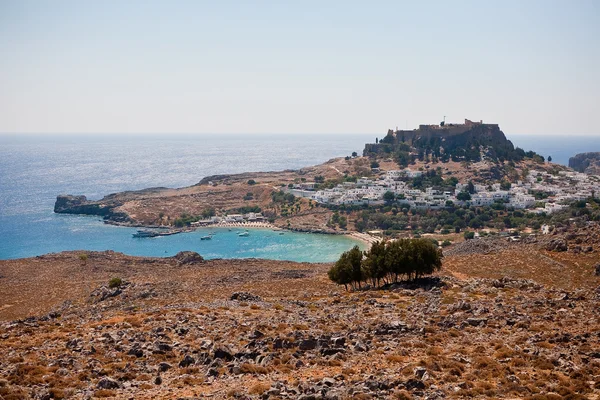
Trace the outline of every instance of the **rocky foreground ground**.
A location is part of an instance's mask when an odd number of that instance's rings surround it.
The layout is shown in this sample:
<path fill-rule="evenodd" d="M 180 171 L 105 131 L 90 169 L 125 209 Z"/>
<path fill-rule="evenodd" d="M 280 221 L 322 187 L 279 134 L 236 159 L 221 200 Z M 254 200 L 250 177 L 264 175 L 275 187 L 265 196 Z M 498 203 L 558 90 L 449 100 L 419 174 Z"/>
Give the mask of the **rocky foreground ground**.
<path fill-rule="evenodd" d="M 0 263 L 0 399 L 59 398 L 192 399 L 197 398 L 339 399 L 398 398 L 455 399 L 464 398 L 597 399 L 600 392 L 600 278 L 595 275 L 595 266 L 600 262 L 597 253 L 550 252 L 532 244 L 483 245 L 465 242 L 448 252 L 442 273 L 417 284 L 400 284 L 377 290 L 347 292 L 326 280 L 328 265 L 256 260 L 201 260 L 189 254 L 169 259 L 128 257 L 117 253 L 65 253 Z M 108 287 L 109 280 L 118 277 L 123 281 L 120 287 Z"/>

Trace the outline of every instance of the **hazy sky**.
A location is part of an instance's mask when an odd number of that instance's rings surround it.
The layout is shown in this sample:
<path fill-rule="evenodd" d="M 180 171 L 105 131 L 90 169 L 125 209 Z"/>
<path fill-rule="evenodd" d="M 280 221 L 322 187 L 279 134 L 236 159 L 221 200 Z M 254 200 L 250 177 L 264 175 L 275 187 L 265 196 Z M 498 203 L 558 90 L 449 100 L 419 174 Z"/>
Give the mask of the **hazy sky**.
<path fill-rule="evenodd" d="M 224 1 L 96 1 L 0 0 L 0 132 L 42 132 L 315 133 L 383 133 L 390 127 L 415 127 L 420 123 L 438 123 L 446 114 L 451 122 L 467 118 L 499 123 L 505 133 L 600 135 L 600 0 L 438 1 Z"/>

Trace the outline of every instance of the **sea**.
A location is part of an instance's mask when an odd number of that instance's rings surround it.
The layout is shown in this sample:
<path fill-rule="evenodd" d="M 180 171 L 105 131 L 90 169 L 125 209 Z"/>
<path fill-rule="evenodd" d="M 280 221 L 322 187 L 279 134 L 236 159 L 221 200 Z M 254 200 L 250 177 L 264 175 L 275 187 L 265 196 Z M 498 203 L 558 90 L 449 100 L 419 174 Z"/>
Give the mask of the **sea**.
<path fill-rule="evenodd" d="M 184 250 L 196 251 L 208 259 L 221 258 L 260 258 L 306 262 L 328 262 L 336 260 L 341 253 L 360 243 L 348 237 L 288 232 L 282 235 L 267 229 L 252 229 L 248 237 L 239 237 L 236 230 L 220 229 L 202 229 L 194 232 L 153 238 L 133 238 L 136 228 L 120 227 L 105 224 L 99 217 L 56 214 L 52 211 L 57 194 L 84 194 L 90 199 L 99 199 L 110 193 L 154 187 L 181 187 L 197 184 L 204 176 L 252 171 L 274 171 L 299 168 L 324 162 L 332 158 L 361 153 L 365 143 L 374 141 L 377 134 L 322 134 L 290 135 L 282 134 L 260 135 L 241 134 L 163 135 L 68 134 L 0 134 L 0 259 L 13 259 L 69 250 L 112 250 L 131 255 L 167 257 Z M 567 165 L 569 158 L 579 152 L 600 151 L 600 137 L 514 135 L 508 137 L 515 145 L 553 158 L 553 162 Z M 214 233 L 213 240 L 200 241 L 201 236 Z"/>

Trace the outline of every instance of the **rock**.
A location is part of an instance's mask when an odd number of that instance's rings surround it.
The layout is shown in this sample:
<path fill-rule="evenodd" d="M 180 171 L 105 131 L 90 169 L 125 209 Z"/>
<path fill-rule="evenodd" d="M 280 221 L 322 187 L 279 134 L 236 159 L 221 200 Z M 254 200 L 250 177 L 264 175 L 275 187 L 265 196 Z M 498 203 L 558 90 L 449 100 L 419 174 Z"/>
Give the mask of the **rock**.
<path fill-rule="evenodd" d="M 252 294 L 247 292 L 236 292 L 231 295 L 230 299 L 232 300 L 243 301 L 262 301 L 261 297 Z"/>
<path fill-rule="evenodd" d="M 426 368 L 422 367 L 418 367 L 414 369 L 414 373 L 415 377 L 420 380 L 424 378 L 423 377 L 427 372 Z"/>
<path fill-rule="evenodd" d="M 426 388 L 425 383 L 420 380 L 414 379 L 410 379 L 404 384 L 406 388 L 406 389 L 411 390 L 416 390 L 414 389 L 422 390 Z"/>
<path fill-rule="evenodd" d="M 552 239 L 546 246 L 546 250 L 550 251 L 559 252 L 563 252 L 568 250 L 568 246 L 566 241 L 562 239 Z"/>
<path fill-rule="evenodd" d="M 299 349 L 304 351 L 316 349 L 318 345 L 318 341 L 314 339 L 306 339 L 299 342 Z"/>
<path fill-rule="evenodd" d="M 326 377 L 322 379 L 321 383 L 327 386 L 331 386 L 335 385 L 336 382 L 335 379 L 327 377 Z"/>
<path fill-rule="evenodd" d="M 258 339 L 264 337 L 265 335 L 264 333 L 258 330 L 256 330 L 250 335 L 250 339 Z"/>
<path fill-rule="evenodd" d="M 399 332 L 408 330 L 408 328 L 407 324 L 401 321 L 392 321 L 392 322 L 380 324 L 378 328 L 375 330 L 375 334 L 380 335 L 384 335 L 391 334 L 395 332 Z"/>
<path fill-rule="evenodd" d="M 191 251 L 182 251 L 178 253 L 173 257 L 180 265 L 187 264 L 189 264 L 200 263 L 204 261 L 203 257 L 199 254 L 195 252 Z"/>
<path fill-rule="evenodd" d="M 368 347 L 363 343 L 362 342 L 358 342 L 354 345 L 353 349 L 354 351 L 359 352 L 366 352 L 368 351 Z"/>
<path fill-rule="evenodd" d="M 224 359 L 228 361 L 230 361 L 234 358 L 233 355 L 234 354 L 227 346 L 223 345 L 219 346 L 216 346 L 214 350 L 213 355 L 215 359 Z"/>
<path fill-rule="evenodd" d="M 600 276 L 600 264 L 597 264 L 595 267 L 595 274 L 596 276 Z"/>
<path fill-rule="evenodd" d="M 164 354 L 166 352 L 172 351 L 172 347 L 170 344 L 163 342 L 158 341 L 154 343 L 153 348 L 153 352 L 156 353 Z"/>
<path fill-rule="evenodd" d="M 100 389 L 117 389 L 121 387 L 121 384 L 117 381 L 110 378 L 104 377 L 97 383 L 97 387 Z"/>
<path fill-rule="evenodd" d="M 487 318 L 482 318 L 470 317 L 469 319 L 468 317 L 466 321 L 469 325 L 474 326 L 482 326 L 487 324 Z"/>
<path fill-rule="evenodd" d="M 141 348 L 137 347 L 133 347 L 128 351 L 128 355 L 133 355 L 139 358 L 143 356 L 144 354 L 143 350 Z"/>
<path fill-rule="evenodd" d="M 331 338 L 331 343 L 336 347 L 342 347 L 345 345 L 346 339 L 345 337 L 335 337 Z"/>
<path fill-rule="evenodd" d="M 589 152 L 587 153 L 581 153 L 577 154 L 573 157 L 569 158 L 569 167 L 574 169 L 579 172 L 585 173 L 589 175 L 600 175 L 600 152 Z"/>
<path fill-rule="evenodd" d="M 189 366 L 194 364 L 196 360 L 192 357 L 189 355 L 187 355 L 180 361 L 179 366 L 181 368 L 185 368 Z"/>
<path fill-rule="evenodd" d="M 315 395 L 311 394 L 303 394 L 296 399 L 301 400 L 317 400 L 317 397 Z"/>
<path fill-rule="evenodd" d="M 160 372 L 164 372 L 172 368 L 172 365 L 168 363 L 164 362 L 161 362 L 158 366 L 158 371 Z"/>
<path fill-rule="evenodd" d="M 345 349 L 343 348 L 323 348 L 325 349 L 321 349 L 321 354 L 324 356 L 329 356 L 345 352 Z"/>
<path fill-rule="evenodd" d="M 154 380 L 154 384 L 159 385 L 162 383 L 162 378 L 160 376 L 156 376 Z"/>

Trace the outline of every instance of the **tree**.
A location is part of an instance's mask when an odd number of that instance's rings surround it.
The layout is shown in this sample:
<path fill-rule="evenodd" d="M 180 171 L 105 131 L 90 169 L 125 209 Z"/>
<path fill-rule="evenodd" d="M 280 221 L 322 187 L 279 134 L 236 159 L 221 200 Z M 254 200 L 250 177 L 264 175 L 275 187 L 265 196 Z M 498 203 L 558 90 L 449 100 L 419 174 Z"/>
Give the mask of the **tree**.
<path fill-rule="evenodd" d="M 475 189 L 474 185 L 472 181 L 469 181 L 467 185 L 467 190 L 469 194 L 473 194 L 475 193 Z"/>
<path fill-rule="evenodd" d="M 352 271 L 351 266 L 348 259 L 348 252 L 344 252 L 335 264 L 328 272 L 328 276 L 330 280 L 340 285 L 344 285 L 346 290 L 348 289 L 348 284 L 352 284 Z"/>
<path fill-rule="evenodd" d="M 256 181 L 252 179 L 251 179 L 247 181 L 247 184 L 250 185 L 255 185 L 256 183 Z"/>
<path fill-rule="evenodd" d="M 552 157 L 550 156 L 548 156 L 547 160 L 549 163 L 552 162 Z"/>
<path fill-rule="evenodd" d="M 400 239 L 393 242 L 379 242 L 374 244 L 369 251 L 365 252 L 364 256 L 357 246 L 349 251 L 342 254 L 334 266 L 329 270 L 328 275 L 331 280 L 346 287 L 350 284 L 353 288 L 360 287 L 361 282 L 369 280 L 375 286 L 392 281 L 396 282 L 400 276 L 405 276 L 409 279 L 419 278 L 424 275 L 431 274 L 441 268 L 442 255 L 438 248 L 437 241 L 434 242 L 428 239 Z"/>
<path fill-rule="evenodd" d="M 395 200 L 395 195 L 394 193 L 390 191 L 386 191 L 383 196 L 384 201 L 389 204 Z"/>
<path fill-rule="evenodd" d="M 380 166 L 380 164 L 376 161 L 372 161 L 370 165 L 370 166 L 372 169 L 375 168 L 379 168 Z"/>
<path fill-rule="evenodd" d="M 503 180 L 500 184 L 500 188 L 505 191 L 506 191 L 510 190 L 511 186 L 511 183 L 509 181 Z"/>
<path fill-rule="evenodd" d="M 474 239 L 474 232 L 469 231 L 465 231 L 463 235 L 466 240 L 469 240 Z"/>
<path fill-rule="evenodd" d="M 358 155 L 356 151 L 352 152 L 352 157 L 357 157 Z"/>
<path fill-rule="evenodd" d="M 468 191 L 464 191 L 462 192 L 461 192 L 456 196 L 458 200 L 463 201 L 467 201 L 471 200 L 471 196 Z"/>
<path fill-rule="evenodd" d="M 369 251 L 365 253 L 365 258 L 363 264 L 364 266 L 365 278 L 370 279 L 374 287 L 379 286 L 380 280 L 384 278 L 387 273 L 386 264 L 386 244 L 383 240 L 379 242 L 374 243 Z"/>

